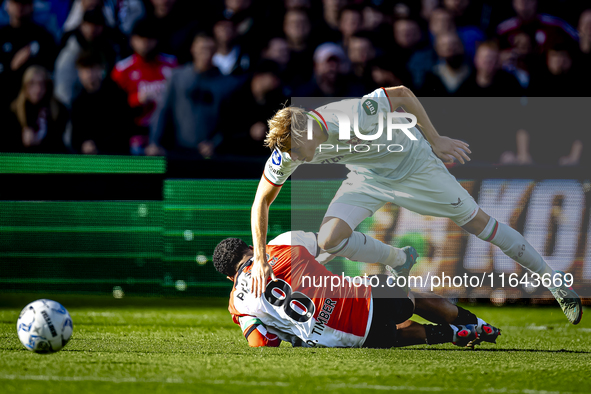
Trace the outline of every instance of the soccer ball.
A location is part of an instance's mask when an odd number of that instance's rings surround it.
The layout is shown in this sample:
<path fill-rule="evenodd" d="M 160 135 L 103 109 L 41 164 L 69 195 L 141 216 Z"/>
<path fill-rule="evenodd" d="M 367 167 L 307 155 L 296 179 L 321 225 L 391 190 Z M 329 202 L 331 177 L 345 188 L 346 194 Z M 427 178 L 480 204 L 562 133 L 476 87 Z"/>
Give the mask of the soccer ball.
<path fill-rule="evenodd" d="M 17 331 L 19 339 L 24 346 L 29 350 L 38 353 L 52 353 L 61 350 L 68 342 L 73 332 L 73 325 L 72 320 L 68 312 L 60 303 L 46 299 L 41 299 L 28 304 L 21 312 L 17 322 Z"/>

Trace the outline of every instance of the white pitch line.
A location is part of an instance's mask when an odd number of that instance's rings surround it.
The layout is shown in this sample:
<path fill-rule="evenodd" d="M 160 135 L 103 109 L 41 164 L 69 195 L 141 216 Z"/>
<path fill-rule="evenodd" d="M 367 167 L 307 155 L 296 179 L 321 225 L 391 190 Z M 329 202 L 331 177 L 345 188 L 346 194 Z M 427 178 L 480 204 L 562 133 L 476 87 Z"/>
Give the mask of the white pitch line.
<path fill-rule="evenodd" d="M 337 389 L 341 388 L 350 389 L 377 390 L 375 391 L 397 391 L 414 392 L 419 391 L 432 392 L 451 391 L 476 392 L 475 388 L 455 388 L 433 387 L 401 386 L 370 385 L 364 384 L 336 384 L 326 386 L 326 389 Z M 510 394 L 573 394 L 569 392 L 538 390 L 525 389 L 518 390 L 503 388 L 490 388 L 488 389 L 477 390 L 477 392 Z"/>
<path fill-rule="evenodd" d="M 249 386 L 277 386 L 286 387 L 291 385 L 283 382 L 253 381 L 249 382 L 232 380 L 233 381 L 219 380 L 186 380 L 178 378 L 156 379 L 145 379 L 132 377 L 124 378 L 95 377 L 73 376 L 74 377 L 62 376 L 31 375 L 0 375 L 0 380 L 50 381 L 77 382 L 84 382 L 88 381 L 93 382 L 124 383 L 151 383 L 174 384 L 202 384 L 223 385 L 227 384 Z"/>
<path fill-rule="evenodd" d="M 258 381 L 249 381 L 251 382 L 233 380 L 229 381 L 223 380 L 186 380 L 178 378 L 156 379 L 144 379 L 132 377 L 124 378 L 94 377 L 74 376 L 75 377 L 59 376 L 35 375 L 0 375 L 0 380 L 51 381 L 74 382 L 83 382 L 87 381 L 96 382 L 121 383 L 150 383 L 173 384 L 199 384 L 222 385 L 261 386 L 266 386 L 289 387 L 290 383 L 280 382 Z M 364 384 L 343 384 L 326 385 L 324 388 L 329 390 L 340 389 L 357 389 L 383 391 L 427 392 L 458 391 L 476 392 L 475 388 L 456 388 L 434 387 L 400 386 L 372 385 Z M 503 388 L 489 388 L 477 391 L 480 392 L 506 394 L 573 394 L 568 392 L 524 389 L 518 390 Z"/>

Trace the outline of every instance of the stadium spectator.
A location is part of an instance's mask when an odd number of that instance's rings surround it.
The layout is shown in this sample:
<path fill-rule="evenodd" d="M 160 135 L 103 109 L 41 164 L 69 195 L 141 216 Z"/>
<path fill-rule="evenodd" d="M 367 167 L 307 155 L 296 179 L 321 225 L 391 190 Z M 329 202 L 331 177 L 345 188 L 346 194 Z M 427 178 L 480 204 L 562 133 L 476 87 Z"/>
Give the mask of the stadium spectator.
<path fill-rule="evenodd" d="M 470 97 L 517 97 L 521 95 L 522 89 L 517 80 L 514 76 L 500 69 L 499 54 L 499 47 L 494 41 L 488 41 L 479 45 L 474 60 L 474 71 L 460 87 L 457 93 L 459 96 Z"/>
<path fill-rule="evenodd" d="M 582 12 L 579 20 L 578 31 L 580 40 L 579 45 L 581 52 L 586 55 L 587 58 L 589 58 L 591 54 L 591 8 Z"/>
<path fill-rule="evenodd" d="M 297 69 L 297 67 L 295 63 L 291 61 L 291 54 L 287 40 L 283 37 L 272 37 L 261 53 L 261 60 L 269 60 L 275 62 L 279 69 L 279 75 L 283 85 L 286 95 L 291 95 L 291 86 L 296 86 L 301 83 L 306 82 L 311 76 L 311 72 L 308 76 L 308 79 L 303 79 L 301 71 Z"/>
<path fill-rule="evenodd" d="M 442 97 L 454 95 L 462 84 L 470 74 L 470 67 L 466 61 L 464 55 L 461 41 L 456 33 L 443 33 L 436 37 L 436 51 L 440 60 L 434 67 L 432 72 L 426 75 L 422 90 L 422 94 L 428 96 L 438 96 Z"/>
<path fill-rule="evenodd" d="M 271 61 L 264 61 L 256 67 L 251 80 L 227 101 L 223 108 L 220 116 L 222 124 L 220 128 L 224 134 L 224 146 L 220 148 L 226 154 L 249 156 L 268 156 L 269 150 L 262 144 L 268 130 L 267 122 L 274 114 L 279 106 L 285 103 L 287 99 L 282 91 L 282 82 L 280 78 L 278 65 Z M 240 108 L 240 117 L 235 116 L 237 108 Z"/>
<path fill-rule="evenodd" d="M 430 21 L 431 20 L 432 12 L 436 9 L 440 7 L 440 1 L 438 0 L 421 0 L 421 4 L 420 13 L 421 18 L 426 21 Z"/>
<path fill-rule="evenodd" d="M 44 27 L 52 34 L 56 42 L 60 40 L 62 33 L 62 27 L 70 11 L 71 5 L 71 0 L 33 0 L 33 9 L 34 7 L 33 20 L 35 23 Z M 9 17 L 7 12 L 6 1 L 0 1 L 0 26 L 5 25 L 9 23 Z"/>
<path fill-rule="evenodd" d="M 523 89 L 528 90 L 530 82 L 530 73 L 535 73 L 537 68 L 539 68 L 536 61 L 537 59 L 533 52 L 532 41 L 529 35 L 522 32 L 516 34 L 514 38 L 512 47 L 501 52 L 500 55 L 500 59 L 503 69 L 516 77 Z"/>
<path fill-rule="evenodd" d="M 219 114 L 221 106 L 225 99 L 237 89 L 239 80 L 234 77 L 222 75 L 212 62 L 217 48 L 213 37 L 200 33 L 195 37 L 191 50 L 194 62 L 174 71 L 152 124 L 150 136 L 150 144 L 146 150 L 146 155 L 156 155 L 171 154 L 180 156 L 201 157 L 207 158 L 213 156 L 217 147 L 222 141 L 222 136 L 218 131 Z"/>
<path fill-rule="evenodd" d="M 588 93 L 581 89 L 584 85 L 582 83 L 581 77 L 573 68 L 573 57 L 571 48 L 564 45 L 557 45 L 547 51 L 546 58 L 546 68 L 540 72 L 532 76 L 530 91 L 535 96 L 557 97 L 576 96 L 586 95 Z"/>
<path fill-rule="evenodd" d="M 431 71 L 438 61 L 437 53 L 434 48 L 434 44 L 436 37 L 443 33 L 452 33 L 456 31 L 455 24 L 451 12 L 444 8 L 439 7 L 432 9 L 429 13 L 428 27 L 429 33 L 429 41 L 431 44 L 420 50 L 414 51 L 409 60 L 407 68 L 412 75 L 414 86 L 418 89 L 422 88 L 426 75 Z"/>
<path fill-rule="evenodd" d="M 363 22 L 362 31 L 372 32 L 372 44 L 378 49 L 382 50 L 390 45 L 391 45 L 392 35 L 391 23 L 388 16 L 383 12 L 384 6 L 379 6 L 371 2 L 364 5 L 363 10 Z"/>
<path fill-rule="evenodd" d="M 578 41 L 578 35 L 576 30 L 565 21 L 557 17 L 545 14 L 538 13 L 538 0 L 512 0 L 513 8 L 517 16 L 509 19 L 501 23 L 497 28 L 497 34 L 501 39 L 501 46 L 503 49 L 511 47 L 515 36 L 520 32 L 524 32 L 530 36 L 534 45 L 534 53 L 543 54 L 549 49 L 558 44 L 570 44 Z"/>
<path fill-rule="evenodd" d="M 399 64 L 407 65 L 408 62 L 413 53 L 420 48 L 422 38 L 422 34 L 418 22 L 410 19 L 402 19 L 395 21 L 393 27 L 395 46 L 396 46 L 394 52 Z"/>
<path fill-rule="evenodd" d="M 112 28 L 116 26 L 116 1 L 112 0 L 74 0 L 68 16 L 63 26 L 63 33 L 67 33 L 75 30 L 79 28 L 83 21 L 83 18 L 86 12 L 94 10 L 98 10 L 103 16 L 106 25 Z"/>
<path fill-rule="evenodd" d="M 410 75 L 407 74 L 404 69 L 400 69 L 400 71 L 396 73 L 392 71 L 393 60 L 385 56 L 380 56 L 368 64 L 371 71 L 371 76 L 374 88 L 386 86 L 393 87 L 403 85 L 407 86 L 412 86 L 410 79 Z"/>
<path fill-rule="evenodd" d="M 587 71 L 591 69 L 591 7 L 581 13 L 578 25 L 578 31 L 580 40 L 579 43 L 579 52 L 574 62 L 574 67 L 578 70 L 584 86 L 583 88 L 587 93 L 591 88 L 591 74 Z"/>
<path fill-rule="evenodd" d="M 146 12 L 144 2 L 141 0 L 110 0 L 117 2 L 116 7 L 116 19 L 118 22 L 118 27 L 120 31 L 126 35 L 130 35 L 135 22 L 144 17 Z"/>
<path fill-rule="evenodd" d="M 289 46 L 290 52 L 290 66 L 297 71 L 297 81 L 291 81 L 298 84 L 308 80 L 312 76 L 313 68 L 312 58 L 315 50 L 310 42 L 311 24 L 309 17 L 303 10 L 288 10 L 284 16 L 283 30 Z"/>
<path fill-rule="evenodd" d="M 468 59 L 473 59 L 477 48 L 478 44 L 486 40 L 486 36 L 479 26 L 480 22 L 476 7 L 475 8 L 474 3 L 469 0 L 444 0 L 445 7 L 451 14 L 458 34 L 463 44 L 465 54 Z"/>
<path fill-rule="evenodd" d="M 263 16 L 266 15 L 266 9 L 256 8 L 256 3 L 251 0 L 225 0 L 225 4 L 224 17 L 232 20 L 235 24 L 238 35 L 238 42 L 246 52 L 251 53 L 259 52 L 262 48 L 269 24 L 275 21 L 263 20 Z"/>
<path fill-rule="evenodd" d="M 189 9 L 191 1 L 190 2 L 179 0 L 145 0 L 146 11 L 144 19 L 150 19 L 154 21 L 155 26 L 159 39 L 158 47 L 160 52 L 166 54 L 174 56 L 178 59 L 181 64 L 191 59 L 188 55 L 193 35 L 192 30 L 194 29 L 193 22 L 198 16 Z M 199 2 L 203 9 L 207 7 L 203 2 Z"/>
<path fill-rule="evenodd" d="M 474 15 L 470 15 L 469 11 L 471 4 L 470 0 L 443 0 L 442 3 L 445 8 L 452 13 L 454 19 L 454 23 L 458 26 L 473 25 L 475 20 Z"/>
<path fill-rule="evenodd" d="M 53 64 L 56 54 L 56 46 L 53 36 L 43 27 L 33 22 L 33 0 L 6 0 L 7 11 L 9 18 L 9 24 L 0 28 L 0 85 L 2 89 L 0 104 L 5 106 L 16 97 L 20 88 L 20 83 L 23 77 L 24 71 L 32 65 L 39 65 L 49 70 L 53 70 Z"/>
<path fill-rule="evenodd" d="M 327 26 L 334 31 L 339 31 L 339 18 L 341 10 L 346 4 L 348 2 L 345 0 L 323 0 L 323 19 Z"/>
<path fill-rule="evenodd" d="M 284 6 L 286 10 L 297 9 L 303 9 L 310 10 L 311 8 L 311 0 L 285 0 L 284 2 Z"/>
<path fill-rule="evenodd" d="M 217 51 L 213 58 L 213 63 L 223 75 L 246 73 L 249 70 L 251 62 L 250 56 L 244 52 L 242 47 L 236 42 L 237 38 L 237 33 L 234 23 L 228 19 L 221 19 L 214 24 L 213 31 L 217 47 Z"/>
<path fill-rule="evenodd" d="M 285 38 L 281 37 L 272 37 L 268 42 L 266 46 L 262 52 L 262 59 L 271 60 L 278 64 L 281 71 L 285 70 L 288 66 L 290 62 L 290 53 L 289 46 Z"/>
<path fill-rule="evenodd" d="M 9 113 L 4 122 L 3 150 L 31 153 L 65 153 L 65 147 L 63 141 L 63 137 L 68 121 L 67 109 L 53 97 L 51 79 L 48 71 L 41 66 L 34 65 L 27 68 L 23 76 L 22 87 L 16 99 L 12 102 Z"/>
<path fill-rule="evenodd" d="M 352 36 L 362 29 L 363 25 L 363 16 L 361 8 L 354 6 L 345 6 L 341 11 L 339 17 L 339 29 L 341 36 L 340 44 L 347 53 L 350 44 L 350 40 Z"/>
<path fill-rule="evenodd" d="M 359 84 L 354 82 L 348 76 L 348 59 L 340 46 L 333 43 L 324 43 L 317 48 L 314 53 L 314 74 L 311 80 L 302 86 L 294 89 L 294 95 L 298 97 L 338 97 L 359 96 L 363 95 L 363 87 Z"/>
<path fill-rule="evenodd" d="M 363 32 L 359 32 L 349 38 L 348 56 L 351 63 L 353 75 L 363 84 L 365 91 L 371 91 L 376 88 L 372 79 L 371 71 L 369 64 L 376 56 L 376 50 L 374 47 L 369 34 Z"/>
<path fill-rule="evenodd" d="M 170 76 L 177 63 L 174 57 L 162 54 L 158 52 L 157 24 L 152 19 L 144 19 L 137 22 L 133 29 L 130 43 L 135 54 L 117 63 L 111 74 L 111 78 L 127 93 L 129 106 L 136 111 L 135 129 L 130 140 L 131 153 L 135 155 L 142 155 L 148 142 L 150 121 L 163 94 L 166 81 Z"/>
<path fill-rule="evenodd" d="M 76 68 L 76 61 L 82 51 L 87 51 L 95 52 L 104 58 L 106 70 L 110 71 L 121 57 L 122 52 L 127 52 L 124 41 L 125 37 L 116 30 L 107 26 L 102 12 L 98 8 L 85 12 L 81 25 L 75 30 L 64 35 L 65 45 L 58 55 L 55 65 L 55 96 L 65 105 L 69 108 L 75 95 L 82 89 Z"/>
<path fill-rule="evenodd" d="M 72 126 L 71 146 L 77 152 L 84 154 L 129 154 L 129 132 L 133 127 L 133 120 L 127 103 L 125 93 L 106 75 L 106 65 L 101 54 L 92 52 L 82 52 L 76 62 L 77 72 L 83 89 L 72 103 L 72 114 L 71 118 Z"/>
<path fill-rule="evenodd" d="M 363 23 L 362 30 L 369 31 L 377 31 L 378 29 L 386 24 L 386 17 L 379 7 L 372 3 L 368 3 L 364 5 L 362 10 L 363 14 Z"/>

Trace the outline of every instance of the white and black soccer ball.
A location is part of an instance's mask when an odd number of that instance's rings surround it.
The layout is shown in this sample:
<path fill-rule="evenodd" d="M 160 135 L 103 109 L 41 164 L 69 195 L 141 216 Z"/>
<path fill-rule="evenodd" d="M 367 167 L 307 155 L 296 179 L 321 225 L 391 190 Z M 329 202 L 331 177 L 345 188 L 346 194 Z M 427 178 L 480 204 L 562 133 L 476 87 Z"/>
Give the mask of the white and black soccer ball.
<path fill-rule="evenodd" d="M 60 303 L 46 299 L 41 299 L 28 304 L 21 312 L 17 322 L 17 331 L 19 339 L 24 346 L 29 350 L 38 353 L 52 353 L 61 350 L 69 341 L 73 332 L 73 325 L 72 320 L 68 312 Z"/>

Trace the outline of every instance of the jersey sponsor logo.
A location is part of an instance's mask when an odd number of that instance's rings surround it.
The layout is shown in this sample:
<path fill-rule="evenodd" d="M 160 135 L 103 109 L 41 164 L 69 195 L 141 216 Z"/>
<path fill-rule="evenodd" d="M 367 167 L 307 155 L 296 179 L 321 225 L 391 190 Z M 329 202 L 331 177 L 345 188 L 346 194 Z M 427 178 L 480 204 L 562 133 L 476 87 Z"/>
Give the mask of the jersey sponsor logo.
<path fill-rule="evenodd" d="M 140 81 L 138 85 L 138 92 L 147 93 L 152 93 L 156 95 L 157 96 L 163 93 L 164 90 L 166 85 L 165 81 Z"/>
<path fill-rule="evenodd" d="M 272 163 L 277 166 L 281 164 L 282 160 L 282 156 L 280 152 L 277 150 L 275 150 L 272 154 L 271 159 Z"/>
<path fill-rule="evenodd" d="M 368 116 L 369 115 L 376 115 L 378 106 L 376 101 L 369 99 L 368 99 L 363 102 L 362 107 Z"/>
<path fill-rule="evenodd" d="M 280 176 L 284 176 L 284 174 L 283 172 L 279 170 L 274 168 L 272 165 L 268 165 L 267 167 L 270 172 L 276 175 Z"/>
<path fill-rule="evenodd" d="M 344 157 L 345 156 L 341 155 L 333 158 L 326 159 L 320 162 L 320 164 L 332 164 L 340 162 Z"/>

